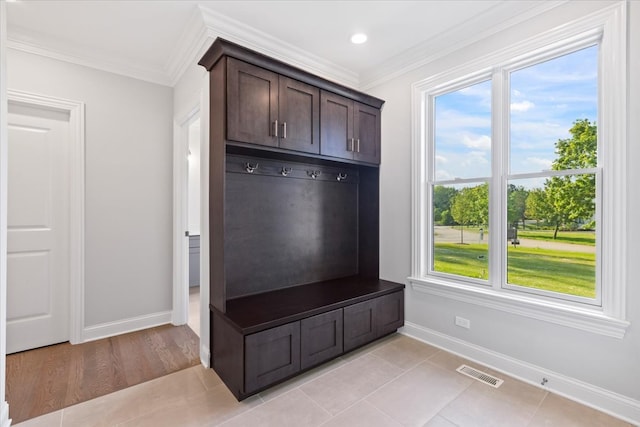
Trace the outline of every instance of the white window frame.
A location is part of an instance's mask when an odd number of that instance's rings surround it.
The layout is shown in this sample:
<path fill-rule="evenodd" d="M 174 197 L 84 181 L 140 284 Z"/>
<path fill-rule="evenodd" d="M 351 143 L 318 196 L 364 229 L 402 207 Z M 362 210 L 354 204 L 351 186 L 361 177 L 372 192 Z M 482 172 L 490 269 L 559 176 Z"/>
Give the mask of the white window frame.
<path fill-rule="evenodd" d="M 495 53 L 416 83 L 412 87 L 412 271 L 408 280 L 414 290 L 613 337 L 622 338 L 630 324 L 626 319 L 627 255 L 627 168 L 626 164 L 627 140 L 627 45 L 626 2 L 619 2 L 587 17 L 565 25 Z M 600 289 L 597 301 L 585 304 L 579 299 L 552 299 L 549 293 L 516 291 L 494 279 L 504 277 L 505 264 L 504 245 L 490 244 L 489 268 L 490 286 L 481 286 L 464 278 L 430 272 L 432 230 L 431 221 L 432 211 L 428 181 L 435 160 L 428 153 L 428 138 L 433 135 L 432 97 L 492 78 L 492 164 L 508 165 L 507 147 L 503 144 L 509 133 L 509 109 L 501 109 L 500 105 L 509 105 L 509 92 L 504 90 L 510 71 L 592 45 L 598 41 L 599 45 L 598 166 L 595 170 L 601 209 L 598 213 L 597 256 Z M 506 191 L 502 197 L 490 197 L 490 229 L 503 231 L 491 239 L 498 243 L 506 241 L 506 220 L 502 211 Z M 521 177 L 527 174 L 508 175 L 490 177 L 490 188 L 505 188 L 508 178 Z"/>

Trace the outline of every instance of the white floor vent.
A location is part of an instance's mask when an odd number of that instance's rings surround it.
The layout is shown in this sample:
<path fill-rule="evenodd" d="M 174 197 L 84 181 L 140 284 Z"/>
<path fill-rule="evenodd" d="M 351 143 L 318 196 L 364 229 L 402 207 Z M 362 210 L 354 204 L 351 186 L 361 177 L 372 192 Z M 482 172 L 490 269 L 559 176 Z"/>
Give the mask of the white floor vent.
<path fill-rule="evenodd" d="M 475 369 L 466 365 L 462 365 L 456 370 L 460 373 L 496 388 L 498 388 L 504 381 L 500 379 Z"/>

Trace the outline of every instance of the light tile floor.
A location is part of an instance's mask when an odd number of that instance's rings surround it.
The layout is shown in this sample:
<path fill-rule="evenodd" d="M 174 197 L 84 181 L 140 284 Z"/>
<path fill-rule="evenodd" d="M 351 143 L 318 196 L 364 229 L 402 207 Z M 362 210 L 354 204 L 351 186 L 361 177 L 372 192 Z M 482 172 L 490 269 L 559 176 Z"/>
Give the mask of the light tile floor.
<path fill-rule="evenodd" d="M 300 427 L 313 426 L 377 427 L 410 426 L 439 427 L 466 426 L 581 426 L 627 426 L 631 425 L 610 416 L 483 367 L 405 336 L 395 334 L 382 340 L 323 365 L 289 381 L 269 389 L 242 402 L 236 400 L 212 370 L 197 366 L 19 424 L 20 427 L 124 426 L 129 427 L 248 426 Z M 454 371 L 462 362 L 502 378 L 505 383 L 497 390 Z"/>

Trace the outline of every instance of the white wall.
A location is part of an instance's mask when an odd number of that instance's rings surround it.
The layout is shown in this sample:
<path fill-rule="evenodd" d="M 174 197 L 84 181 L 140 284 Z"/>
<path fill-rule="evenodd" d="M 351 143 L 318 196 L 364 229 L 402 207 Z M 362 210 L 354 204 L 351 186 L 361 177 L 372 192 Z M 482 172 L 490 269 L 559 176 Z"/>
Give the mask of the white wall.
<path fill-rule="evenodd" d="M 640 267 L 634 247 L 640 240 L 640 224 L 635 219 L 636 215 L 629 215 L 628 237 L 631 247 L 629 251 L 629 281 L 627 285 L 628 317 L 632 324 L 623 340 L 610 338 L 557 325 L 413 291 L 409 286 L 406 291 L 406 321 L 454 339 L 460 340 L 630 398 L 640 404 L 640 313 L 640 287 L 634 285 L 640 274 Z M 410 274 L 411 244 L 410 216 L 411 202 L 411 84 L 540 33 L 594 11 L 612 2 L 589 2 L 568 2 L 556 9 L 519 26 L 490 37 L 393 80 L 368 90 L 372 94 L 386 100 L 382 117 L 381 218 L 381 274 L 383 278 L 403 283 Z M 630 46 L 631 57 L 629 165 L 640 164 L 640 121 L 632 119 L 640 116 L 640 2 L 630 2 Z M 637 212 L 640 207 L 640 192 L 631 190 L 628 200 L 629 213 Z M 472 328 L 467 330 L 454 326 L 454 315 L 460 315 L 471 320 Z M 629 167 L 630 182 L 640 184 L 640 168 Z"/>
<path fill-rule="evenodd" d="M 8 88 L 86 102 L 86 156 L 85 327 L 170 311 L 172 307 L 172 146 L 173 92 L 171 88 L 11 49 L 8 53 Z"/>

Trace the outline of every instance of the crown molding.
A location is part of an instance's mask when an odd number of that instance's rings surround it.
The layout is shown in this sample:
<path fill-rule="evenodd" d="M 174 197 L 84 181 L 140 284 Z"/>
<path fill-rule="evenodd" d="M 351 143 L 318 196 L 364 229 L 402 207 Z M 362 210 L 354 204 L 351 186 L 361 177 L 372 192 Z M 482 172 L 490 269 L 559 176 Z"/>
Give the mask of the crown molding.
<path fill-rule="evenodd" d="M 360 82 L 358 73 L 354 72 L 297 47 L 231 18 L 213 11 L 205 6 L 199 6 L 210 38 L 221 37 L 289 64 L 324 78 L 350 87 L 357 88 Z"/>
<path fill-rule="evenodd" d="M 504 1 L 481 13 L 453 28 L 404 51 L 367 72 L 361 74 L 359 90 L 367 90 L 435 61 L 463 48 L 507 29 L 568 2 L 570 0 L 554 0 L 541 2 L 534 5 L 525 12 L 519 14 L 515 17 L 503 21 L 486 30 L 474 33 L 472 37 L 467 36 L 461 37 L 458 29 L 461 25 L 471 29 L 480 26 L 496 8 L 502 8 L 509 1 Z"/>
<path fill-rule="evenodd" d="M 75 49 L 71 51 L 69 47 L 55 41 L 49 37 L 19 28 L 12 28 L 7 44 L 8 48 L 92 68 L 162 85 L 171 86 L 171 81 L 164 70 L 158 70 L 150 66 L 145 67 L 132 64 L 124 58 L 107 60 L 95 56 L 90 49 Z"/>
<path fill-rule="evenodd" d="M 201 8 L 197 7 L 188 21 L 184 30 L 178 40 L 165 66 L 166 71 L 172 86 L 176 85 L 182 76 L 190 66 L 195 65 L 204 54 L 213 40 L 208 36 L 208 30 L 202 15 Z"/>
<path fill-rule="evenodd" d="M 136 63 L 113 55 L 107 59 L 100 57 L 88 48 L 70 47 L 64 43 L 22 28 L 13 28 L 8 38 L 8 48 L 105 71 L 166 86 L 174 87 L 187 69 L 198 61 L 216 37 L 221 37 L 262 53 L 324 78 L 360 90 L 367 90 L 414 70 L 482 39 L 525 21 L 565 3 L 570 0 L 553 0 L 538 3 L 516 17 L 503 21 L 487 30 L 476 33 L 472 38 L 466 37 L 462 38 L 457 29 L 452 29 L 406 50 L 366 72 L 359 74 L 241 22 L 214 11 L 202 4 L 197 6 L 163 67 L 148 63 Z M 498 8 L 509 2 L 504 1 L 460 25 L 470 28 L 480 25 Z"/>

